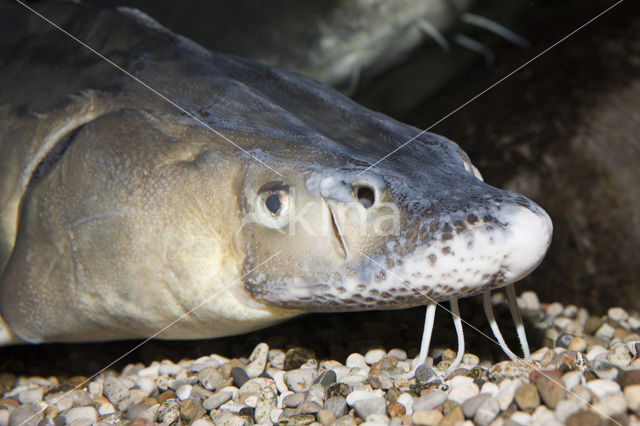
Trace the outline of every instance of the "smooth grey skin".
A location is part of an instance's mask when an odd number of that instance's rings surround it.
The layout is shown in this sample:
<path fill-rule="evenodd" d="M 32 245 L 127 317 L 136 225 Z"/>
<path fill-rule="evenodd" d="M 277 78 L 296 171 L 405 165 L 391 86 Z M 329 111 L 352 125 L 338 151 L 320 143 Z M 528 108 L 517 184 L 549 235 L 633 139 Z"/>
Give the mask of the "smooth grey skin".
<path fill-rule="evenodd" d="M 176 339 L 204 338 L 247 332 L 306 312 L 404 308 L 476 293 L 515 282 L 538 265 L 550 244 L 551 222 L 545 212 L 526 198 L 484 184 L 458 144 L 428 132 L 371 169 L 367 168 L 420 131 L 362 107 L 328 87 L 294 73 L 211 52 L 167 30 L 139 12 L 126 8 L 98 11 L 78 4 L 41 5 L 40 12 L 239 146 L 242 150 L 19 5 L 0 5 L 0 237 L 0 312 L 5 322 L 5 342 L 91 341 L 151 336 L 183 315 L 156 337 Z M 278 194 L 283 208 L 274 215 L 265 208 L 268 195 Z"/>

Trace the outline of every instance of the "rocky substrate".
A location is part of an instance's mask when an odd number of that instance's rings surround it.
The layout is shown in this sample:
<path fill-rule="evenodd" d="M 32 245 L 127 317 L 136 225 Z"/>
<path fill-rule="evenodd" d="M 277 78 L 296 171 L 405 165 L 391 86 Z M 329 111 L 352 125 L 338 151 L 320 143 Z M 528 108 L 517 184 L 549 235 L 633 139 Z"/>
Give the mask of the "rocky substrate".
<path fill-rule="evenodd" d="M 461 366 L 446 379 L 441 377 L 455 357 L 455 348 L 434 347 L 427 361 L 411 380 L 394 378 L 410 369 L 411 361 L 404 349 L 375 347 L 339 360 L 317 359 L 312 351 L 303 347 L 281 348 L 259 343 L 248 358 L 231 358 L 216 354 L 174 362 L 167 360 L 129 364 L 118 371 L 108 370 L 88 380 L 84 376 L 64 377 L 17 376 L 11 373 L 0 374 L 0 389 L 4 390 L 0 405 L 0 425 L 86 425 L 100 423 L 223 425 L 275 424 L 282 425 L 376 425 L 390 424 L 445 425 L 466 424 L 493 425 L 566 424 L 571 425 L 638 424 L 640 413 L 640 314 L 631 314 L 620 308 L 610 308 L 605 316 L 590 316 L 586 310 L 572 305 L 541 304 L 534 293 L 524 292 L 519 300 L 530 330 L 542 330 L 541 348 L 534 351 L 529 361 L 497 361 L 466 352 Z M 494 304 L 504 303 L 501 296 L 495 295 Z"/>

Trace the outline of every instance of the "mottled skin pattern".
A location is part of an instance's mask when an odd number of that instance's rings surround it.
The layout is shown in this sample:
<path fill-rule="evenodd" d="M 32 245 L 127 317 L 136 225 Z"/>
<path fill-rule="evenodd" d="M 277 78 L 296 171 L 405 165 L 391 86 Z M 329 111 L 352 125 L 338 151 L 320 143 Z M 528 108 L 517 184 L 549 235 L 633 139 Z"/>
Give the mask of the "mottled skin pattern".
<path fill-rule="evenodd" d="M 99 340 L 149 336 L 185 313 L 198 308 L 158 336 L 162 338 L 203 338 L 247 332 L 305 312 L 399 308 L 425 304 L 425 293 L 438 300 L 478 293 L 486 288 L 503 286 L 525 276 L 540 262 L 550 241 L 551 225 L 547 215 L 529 199 L 483 184 L 459 146 L 443 137 L 426 133 L 371 170 L 366 168 L 420 131 L 364 108 L 325 86 L 293 73 L 210 52 L 162 28 L 138 12 L 125 9 L 98 12 L 79 5 L 42 6 L 42 13 L 243 148 L 239 149 L 20 6 L 1 5 L 0 24 L 0 134 L 0 313 L 13 334 L 29 342 Z M 266 197 L 276 191 L 289 209 L 276 218 L 265 210 Z M 372 195 L 368 205 L 359 194 L 363 188 Z"/>

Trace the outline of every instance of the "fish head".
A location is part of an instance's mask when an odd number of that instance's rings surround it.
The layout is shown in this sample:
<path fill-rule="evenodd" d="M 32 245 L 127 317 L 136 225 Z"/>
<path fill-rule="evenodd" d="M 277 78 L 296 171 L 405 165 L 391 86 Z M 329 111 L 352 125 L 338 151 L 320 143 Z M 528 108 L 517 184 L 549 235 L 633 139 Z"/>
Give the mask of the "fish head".
<path fill-rule="evenodd" d="M 333 142 L 332 149 L 322 149 L 317 145 L 292 147 L 279 157 L 277 151 L 258 157 L 275 167 L 273 171 L 257 163 L 249 167 L 242 200 L 243 227 L 237 234 L 246 251 L 242 289 L 255 303 L 307 311 L 339 311 L 404 308 L 476 294 L 515 282 L 527 275 L 541 262 L 551 242 L 552 222 L 543 209 L 524 196 L 487 185 L 464 151 L 455 143 L 437 134 L 425 133 L 386 158 L 359 144 Z"/>

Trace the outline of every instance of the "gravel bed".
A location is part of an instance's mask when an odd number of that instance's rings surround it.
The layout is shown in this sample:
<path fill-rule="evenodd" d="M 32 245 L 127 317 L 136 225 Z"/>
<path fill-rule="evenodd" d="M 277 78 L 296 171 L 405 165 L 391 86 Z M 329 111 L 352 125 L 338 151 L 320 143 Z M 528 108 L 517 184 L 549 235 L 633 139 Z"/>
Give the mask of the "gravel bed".
<path fill-rule="evenodd" d="M 458 424 L 499 425 L 561 425 L 638 424 L 640 413 L 640 315 L 612 307 L 604 316 L 592 316 L 585 309 L 570 305 L 540 303 L 535 293 L 525 291 L 519 299 L 529 330 L 540 330 L 530 361 L 506 361 L 494 355 L 466 353 L 459 368 L 447 378 L 441 377 L 455 357 L 455 342 L 451 347 L 435 346 L 426 362 L 411 380 L 394 378 L 411 368 L 411 358 L 405 349 L 376 347 L 348 354 L 344 359 L 320 359 L 310 348 L 258 343 L 248 357 L 236 358 L 215 354 L 177 361 L 157 360 L 147 363 L 131 363 L 121 368 L 107 370 L 90 380 L 82 376 L 30 376 L 0 373 L 0 425 L 127 424 L 243 425 L 260 424 L 297 425 L 453 425 Z M 501 295 L 495 295 L 494 304 L 502 305 Z M 502 328 L 509 328 L 512 322 L 501 320 Z"/>

